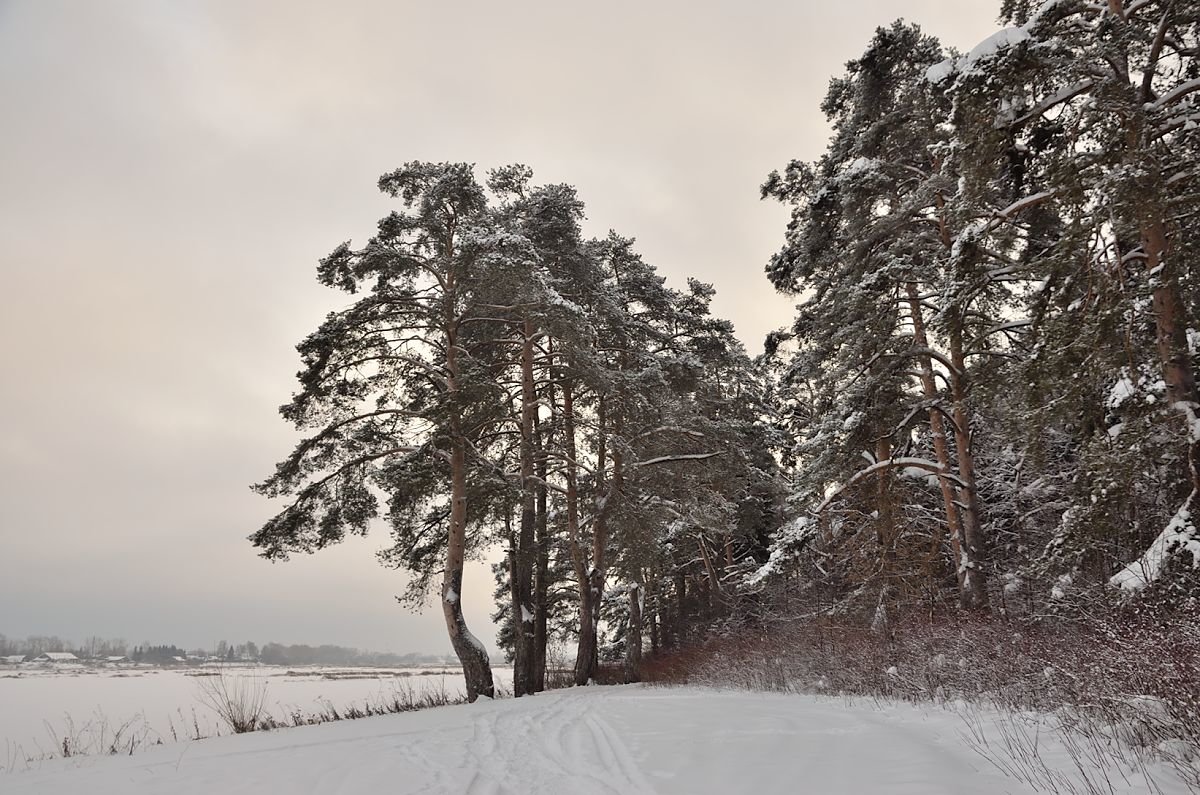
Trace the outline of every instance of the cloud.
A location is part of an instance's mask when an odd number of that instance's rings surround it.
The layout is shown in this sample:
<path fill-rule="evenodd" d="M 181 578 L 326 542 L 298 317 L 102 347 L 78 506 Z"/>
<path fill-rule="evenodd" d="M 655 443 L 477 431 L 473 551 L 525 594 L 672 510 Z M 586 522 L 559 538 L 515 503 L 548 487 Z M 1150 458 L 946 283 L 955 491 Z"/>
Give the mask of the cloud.
<path fill-rule="evenodd" d="M 679 286 L 690 274 L 717 285 L 716 311 L 734 320 L 752 351 L 768 330 L 789 321 L 789 303 L 770 291 L 761 268 L 782 240 L 786 212 L 758 201 L 757 187 L 770 169 L 819 154 L 828 132 L 816 108 L 830 76 L 864 47 L 873 27 L 904 13 L 967 48 L 991 29 L 994 3 L 925 0 L 813 3 L 555 2 L 356 3 L 117 0 L 103 4 L 44 0 L 11 0 L 0 7 L 0 262 L 0 526 L 0 601 L 22 609 L 6 613 L 6 633 L 113 634 L 196 646 L 222 638 L 335 643 L 402 650 L 447 648 L 439 614 L 408 615 L 391 601 L 404 583 L 372 560 L 384 535 L 280 566 L 258 560 L 245 538 L 273 509 L 246 489 L 288 451 L 295 437 L 274 412 L 293 390 L 294 344 L 344 299 L 314 283 L 315 261 L 343 240 L 365 238 L 388 205 L 373 189 L 378 175 L 409 159 L 469 160 L 485 168 L 517 160 L 533 166 L 540 180 L 575 183 L 588 206 L 590 232 L 635 235 L 645 256 Z M 489 640 L 490 575 L 480 566 L 465 599 L 478 635 Z"/>

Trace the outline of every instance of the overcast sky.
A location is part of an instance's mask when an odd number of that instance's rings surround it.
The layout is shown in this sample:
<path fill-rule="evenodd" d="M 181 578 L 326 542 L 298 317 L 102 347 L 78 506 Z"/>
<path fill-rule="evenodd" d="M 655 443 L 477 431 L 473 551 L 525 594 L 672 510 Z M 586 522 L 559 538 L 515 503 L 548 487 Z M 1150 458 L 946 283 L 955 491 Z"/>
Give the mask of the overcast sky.
<path fill-rule="evenodd" d="M 345 298 L 315 283 L 315 262 L 344 239 L 365 240 L 389 206 L 373 187 L 379 175 L 409 160 L 470 161 L 484 169 L 516 161 L 533 167 L 537 181 L 573 183 L 587 205 L 589 233 L 636 236 L 642 254 L 680 287 L 688 275 L 716 284 L 715 311 L 731 320 L 753 353 L 766 332 L 789 320 L 789 303 L 771 291 L 762 266 L 782 241 L 786 211 L 758 200 L 758 187 L 770 169 L 818 156 L 829 133 L 817 108 L 829 78 L 863 49 L 874 28 L 903 16 L 959 48 L 968 49 L 994 29 L 998 0 L 814 0 L 412 2 L 0 0 L 0 633 L 55 634 L 78 640 L 90 634 L 209 647 L 220 639 L 340 644 L 379 650 L 447 651 L 440 610 L 414 615 L 393 602 L 403 582 L 372 558 L 385 533 L 279 565 L 260 560 L 246 539 L 277 507 L 249 491 L 293 445 L 296 437 L 275 411 L 289 398 L 298 361 L 293 346 Z M 463 601 L 475 633 L 492 645 L 490 575 L 476 567 Z"/>

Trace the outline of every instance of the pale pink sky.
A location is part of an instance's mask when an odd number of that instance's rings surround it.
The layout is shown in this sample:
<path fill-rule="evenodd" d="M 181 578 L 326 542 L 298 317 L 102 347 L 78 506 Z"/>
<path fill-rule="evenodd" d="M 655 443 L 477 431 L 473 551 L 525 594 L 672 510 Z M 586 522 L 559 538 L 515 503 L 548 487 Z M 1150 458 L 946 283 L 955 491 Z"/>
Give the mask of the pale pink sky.
<path fill-rule="evenodd" d="M 999 0 L 843 0 L 839 2 L 549 2 L 341 2 L 157 0 L 0 0 L 0 572 L 0 633 L 99 635 L 194 645 L 246 640 L 343 644 L 376 649 L 445 651 L 440 612 L 408 613 L 391 600 L 403 583 L 372 559 L 385 534 L 275 566 L 256 558 L 246 538 L 274 509 L 246 487 L 270 472 L 296 439 L 274 410 L 292 394 L 296 343 L 345 298 L 315 284 L 315 261 L 345 239 L 363 240 L 389 207 L 373 188 L 378 175 L 412 159 L 472 161 L 484 169 L 511 162 L 527 163 L 540 181 L 573 183 L 587 204 L 590 232 L 634 235 L 644 256 L 679 286 L 690 275 L 716 284 L 715 311 L 731 319 L 752 352 L 768 330 L 789 322 L 789 303 L 771 291 L 762 268 L 782 240 L 786 211 L 758 200 L 758 186 L 771 169 L 819 155 L 828 132 L 817 108 L 829 79 L 864 48 L 874 28 L 902 16 L 963 50 L 993 31 Z M 490 643 L 490 574 L 479 568 L 463 600 L 476 634 Z"/>

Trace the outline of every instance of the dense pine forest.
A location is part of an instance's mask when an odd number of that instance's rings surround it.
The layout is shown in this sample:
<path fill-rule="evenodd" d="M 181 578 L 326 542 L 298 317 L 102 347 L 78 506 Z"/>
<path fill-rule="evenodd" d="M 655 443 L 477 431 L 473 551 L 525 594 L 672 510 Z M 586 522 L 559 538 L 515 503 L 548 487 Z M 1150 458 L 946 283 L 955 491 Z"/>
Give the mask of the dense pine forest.
<path fill-rule="evenodd" d="M 1036 673 L 1027 693 L 1083 700 L 1093 686 L 1164 696 L 1195 691 L 1200 544 L 1193 518 L 1200 501 L 1200 400 L 1196 380 L 1200 334 L 1200 172 L 1200 3 L 1165 0 L 1004 0 L 1001 30 L 971 50 L 958 51 L 902 21 L 879 29 L 863 53 L 832 79 L 822 108 L 833 134 L 817 161 L 794 161 L 766 177 L 761 195 L 792 208 L 781 249 L 764 268 L 771 285 L 796 300 L 796 318 L 753 357 L 711 310 L 712 284 L 669 285 L 621 233 L 586 237 L 583 201 L 570 185 L 542 184 L 521 164 L 478 173 L 471 164 L 410 162 L 378 181 L 397 206 L 365 244 L 342 243 L 319 263 L 319 280 L 351 297 L 300 345 L 299 389 L 281 413 L 307 436 L 258 490 L 289 502 L 251 541 L 269 559 L 322 549 L 383 520 L 391 539 L 379 562 L 407 573 L 406 603 L 438 602 L 472 698 L 495 693 L 487 653 L 463 619 L 464 561 L 501 548 L 505 559 L 495 568 L 500 644 L 513 659 L 516 696 L 546 688 L 549 649 L 570 648 L 573 682 L 697 677 L 722 665 L 758 683 L 929 694 L 946 687 L 980 691 Z M 762 263 L 730 263 L 734 277 Z M 1197 711 L 1191 695 L 1170 708 Z"/>

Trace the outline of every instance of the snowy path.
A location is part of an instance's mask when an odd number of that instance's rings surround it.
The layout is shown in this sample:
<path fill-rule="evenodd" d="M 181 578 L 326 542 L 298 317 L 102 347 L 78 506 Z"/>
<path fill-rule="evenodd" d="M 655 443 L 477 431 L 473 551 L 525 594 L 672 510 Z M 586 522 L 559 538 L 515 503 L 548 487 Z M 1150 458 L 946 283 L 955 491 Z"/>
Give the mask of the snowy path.
<path fill-rule="evenodd" d="M 624 687 L 557 691 L 519 700 L 484 703 L 157 748 L 132 757 L 55 760 L 36 770 L 0 777 L 0 792 L 25 795 L 147 793 L 194 795 L 253 793 L 435 795 L 615 795 L 727 793 L 867 793 L 984 795 L 1031 792 L 1016 782 L 1002 777 L 961 742 L 961 720 L 948 712 L 897 706 L 851 705 L 836 699 L 675 689 Z"/>

